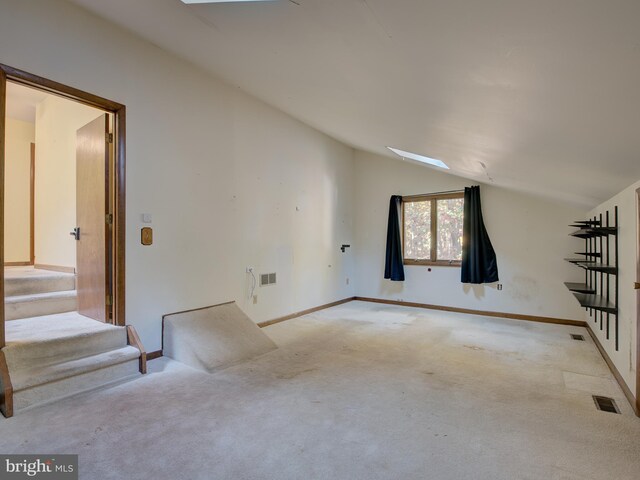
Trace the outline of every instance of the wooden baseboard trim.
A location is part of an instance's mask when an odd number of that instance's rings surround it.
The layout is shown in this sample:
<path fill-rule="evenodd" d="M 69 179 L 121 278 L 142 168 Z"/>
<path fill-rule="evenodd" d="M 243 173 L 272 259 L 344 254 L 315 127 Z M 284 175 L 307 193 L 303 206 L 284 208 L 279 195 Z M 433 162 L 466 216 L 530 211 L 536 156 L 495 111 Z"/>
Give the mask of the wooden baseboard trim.
<path fill-rule="evenodd" d="M 28 261 L 24 261 L 26 262 L 4 262 L 4 266 L 6 267 L 11 266 L 30 266 L 34 264 Z"/>
<path fill-rule="evenodd" d="M 459 313 L 520 320 L 531 321 L 542 323 L 565 325 L 581 327 L 586 327 L 587 323 L 584 321 L 573 320 L 558 318 L 537 316 L 500 312 L 486 311 L 462 308 L 436 305 L 419 303 L 363 297 L 355 297 L 354 300 L 369 302 L 420 308 Z"/>
<path fill-rule="evenodd" d="M 630 404 L 635 414 L 640 417 L 640 409 L 638 406 L 636 399 L 616 367 L 592 329 L 590 325 L 587 325 L 588 332 L 600 353 L 622 390 Z"/>
<path fill-rule="evenodd" d="M 56 271 L 65 273 L 69 273 L 76 274 L 75 267 L 62 266 L 43 264 L 34 264 L 34 268 L 37 269 Z"/>
<path fill-rule="evenodd" d="M 139 367 L 140 373 L 145 374 L 147 373 L 147 355 L 143 345 L 135 329 L 132 325 L 126 325 L 127 333 L 127 338 L 128 344 L 137 348 L 140 352 L 139 363 Z"/>
<path fill-rule="evenodd" d="M 278 323 L 312 313 L 321 310 L 353 301 L 357 297 L 351 297 L 326 304 L 316 307 L 301 311 L 285 316 L 262 322 L 256 324 L 261 328 L 262 328 Z"/>
<path fill-rule="evenodd" d="M 163 352 L 162 350 L 159 350 L 155 351 L 149 352 L 146 354 L 146 358 L 148 362 L 149 361 L 159 358 L 163 356 Z"/>
<path fill-rule="evenodd" d="M 13 389 L 4 353 L 1 349 L 0 351 L 0 410 L 5 417 L 9 418 L 13 416 Z"/>

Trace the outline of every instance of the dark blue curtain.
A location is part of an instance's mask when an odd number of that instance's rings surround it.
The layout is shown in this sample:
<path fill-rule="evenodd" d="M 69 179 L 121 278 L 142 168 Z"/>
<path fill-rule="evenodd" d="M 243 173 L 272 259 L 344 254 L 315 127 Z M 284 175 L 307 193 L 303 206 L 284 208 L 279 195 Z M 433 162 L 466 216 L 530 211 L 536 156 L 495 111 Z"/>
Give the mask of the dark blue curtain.
<path fill-rule="evenodd" d="M 401 238 L 400 229 L 400 210 L 402 203 L 402 196 L 392 196 L 390 200 L 387 234 L 385 269 L 384 278 L 394 281 L 405 281 L 403 264 Z"/>
<path fill-rule="evenodd" d="M 479 186 L 465 188 L 464 199 L 463 238 L 461 278 L 462 283 L 482 284 L 499 281 L 496 255 L 483 222 Z"/>

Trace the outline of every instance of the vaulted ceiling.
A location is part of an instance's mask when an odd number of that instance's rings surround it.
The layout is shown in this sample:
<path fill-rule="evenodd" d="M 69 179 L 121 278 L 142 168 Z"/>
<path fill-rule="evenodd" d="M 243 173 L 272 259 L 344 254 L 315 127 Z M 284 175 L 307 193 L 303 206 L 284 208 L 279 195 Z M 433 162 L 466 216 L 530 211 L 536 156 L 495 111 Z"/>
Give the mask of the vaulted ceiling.
<path fill-rule="evenodd" d="M 87 9 L 188 60 L 333 137 L 362 150 L 393 156 L 384 146 L 392 146 L 446 161 L 452 174 L 588 206 L 599 203 L 640 178 L 640 0 L 286 0 L 186 6 L 178 0 L 72 0 Z"/>

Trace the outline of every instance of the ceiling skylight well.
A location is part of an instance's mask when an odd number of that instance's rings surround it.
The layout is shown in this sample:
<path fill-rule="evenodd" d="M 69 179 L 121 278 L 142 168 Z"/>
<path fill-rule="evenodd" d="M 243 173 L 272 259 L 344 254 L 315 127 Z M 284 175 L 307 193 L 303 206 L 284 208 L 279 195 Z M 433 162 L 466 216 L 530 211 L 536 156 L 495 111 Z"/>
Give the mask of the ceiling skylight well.
<path fill-rule="evenodd" d="M 449 169 L 449 168 L 442 160 L 435 159 L 414 153 L 401 150 L 396 148 L 390 147 L 385 147 L 398 155 L 404 158 L 408 158 L 419 162 L 424 163 L 435 166 L 440 168 Z"/>
<path fill-rule="evenodd" d="M 224 3 L 249 2 L 254 2 L 275 1 L 273 0 L 181 0 L 183 3 L 188 4 L 194 4 L 217 3 Z"/>

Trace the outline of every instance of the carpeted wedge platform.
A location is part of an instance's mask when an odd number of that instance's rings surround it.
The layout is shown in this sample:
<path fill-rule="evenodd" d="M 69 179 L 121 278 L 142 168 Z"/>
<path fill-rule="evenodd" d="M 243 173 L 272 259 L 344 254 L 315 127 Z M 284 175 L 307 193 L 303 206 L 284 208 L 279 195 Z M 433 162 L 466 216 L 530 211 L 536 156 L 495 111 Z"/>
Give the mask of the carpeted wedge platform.
<path fill-rule="evenodd" d="M 248 359 L 258 356 L 276 349 L 276 344 L 233 302 L 227 303 L 198 310 L 166 315 L 164 317 L 163 351 L 164 355 L 190 366 L 210 373 Z"/>

